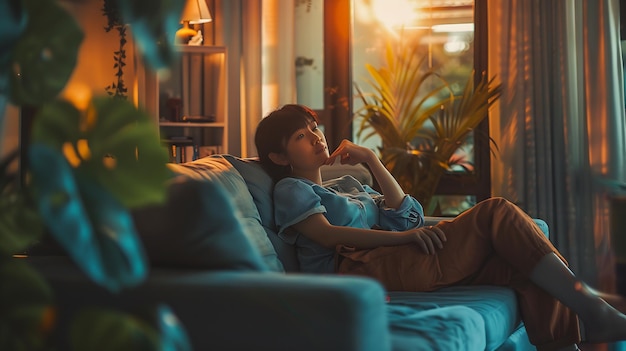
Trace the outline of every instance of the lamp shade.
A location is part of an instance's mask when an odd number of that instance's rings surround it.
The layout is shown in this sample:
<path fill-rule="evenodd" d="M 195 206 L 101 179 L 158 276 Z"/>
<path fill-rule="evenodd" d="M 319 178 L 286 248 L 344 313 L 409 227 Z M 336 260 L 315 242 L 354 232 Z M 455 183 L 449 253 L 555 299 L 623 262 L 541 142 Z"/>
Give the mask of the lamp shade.
<path fill-rule="evenodd" d="M 181 23 L 187 22 L 190 24 L 195 24 L 206 23 L 212 21 L 211 15 L 205 0 L 187 0 L 181 16 Z"/>

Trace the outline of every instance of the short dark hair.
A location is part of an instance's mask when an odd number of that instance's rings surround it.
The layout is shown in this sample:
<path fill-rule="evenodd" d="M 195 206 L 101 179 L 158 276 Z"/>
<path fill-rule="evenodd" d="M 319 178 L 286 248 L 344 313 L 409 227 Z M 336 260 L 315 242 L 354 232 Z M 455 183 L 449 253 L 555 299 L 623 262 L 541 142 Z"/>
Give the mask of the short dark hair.
<path fill-rule="evenodd" d="M 317 114 L 311 109 L 303 105 L 295 104 L 287 104 L 278 109 L 271 112 L 258 124 L 255 135 L 255 143 L 261 165 L 270 175 L 275 182 L 289 175 L 291 171 L 290 166 L 284 166 L 275 164 L 269 157 L 269 153 L 284 153 L 286 145 L 288 140 L 295 131 L 308 125 L 312 122 L 319 122 Z"/>

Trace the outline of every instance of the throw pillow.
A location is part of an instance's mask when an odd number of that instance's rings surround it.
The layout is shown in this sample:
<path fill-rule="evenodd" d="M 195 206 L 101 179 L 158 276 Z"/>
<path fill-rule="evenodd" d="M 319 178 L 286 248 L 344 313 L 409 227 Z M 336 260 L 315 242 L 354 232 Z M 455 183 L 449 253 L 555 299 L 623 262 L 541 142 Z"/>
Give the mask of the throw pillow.
<path fill-rule="evenodd" d="M 294 245 L 288 244 L 277 236 L 274 216 L 273 195 L 273 182 L 268 173 L 264 171 L 258 160 L 250 158 L 241 158 L 230 155 L 224 155 L 224 158 L 232 164 L 242 176 L 251 194 L 260 215 L 261 223 L 276 252 L 282 263 L 285 271 L 292 272 L 297 272 L 300 270 Z"/>
<path fill-rule="evenodd" d="M 230 155 L 224 155 L 224 157 L 242 176 L 252 196 L 258 210 L 262 224 L 270 229 L 275 229 L 275 223 L 273 209 L 273 198 L 272 194 L 273 188 L 273 182 L 270 176 L 264 171 L 259 162 L 253 159 L 244 159 Z"/>
<path fill-rule="evenodd" d="M 218 185 L 224 189 L 228 195 L 229 194 L 233 201 L 235 209 L 240 213 L 241 224 L 247 237 L 258 250 L 263 258 L 267 266 L 273 271 L 284 272 L 284 268 L 281 262 L 278 258 L 277 254 L 261 223 L 260 214 L 247 186 L 241 174 L 221 155 L 206 157 L 190 162 L 179 164 L 168 164 L 171 170 L 180 175 L 184 175 L 198 180 L 209 181 Z"/>
<path fill-rule="evenodd" d="M 137 232 L 143 243 L 152 266 L 174 268 L 253 270 L 263 271 L 267 269 L 260 254 L 247 238 L 238 215 L 231 200 L 218 184 L 190 179 L 186 177 L 176 177 L 169 183 L 167 200 L 164 204 L 152 205 L 132 210 L 132 214 Z"/>

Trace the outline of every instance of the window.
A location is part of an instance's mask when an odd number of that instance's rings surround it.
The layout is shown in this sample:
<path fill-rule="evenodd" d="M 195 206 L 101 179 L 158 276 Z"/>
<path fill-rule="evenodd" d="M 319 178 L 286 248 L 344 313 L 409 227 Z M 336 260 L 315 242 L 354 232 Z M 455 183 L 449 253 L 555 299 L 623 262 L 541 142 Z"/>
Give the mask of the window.
<path fill-rule="evenodd" d="M 376 138 L 361 142 L 357 135 L 352 115 L 361 103 L 355 98 L 354 83 L 365 90 L 367 73 L 365 69 L 365 63 L 377 66 L 383 63 L 385 47 L 388 42 L 402 36 L 404 40 L 419 46 L 429 66 L 436 67 L 454 89 L 461 89 L 472 71 L 481 72 L 486 70 L 486 28 L 480 19 L 486 16 L 486 0 L 359 0 L 345 1 L 313 0 L 296 2 L 296 32 L 307 37 L 299 41 L 301 50 L 296 47 L 297 54 L 299 101 L 317 109 L 331 147 L 337 145 L 344 137 L 375 149 L 377 145 Z M 445 215 L 454 215 L 490 195 L 488 125 L 486 120 L 479 128 L 479 132 L 472 135 L 462 149 L 473 166 L 473 171 L 453 170 L 445 175 L 437 189 L 437 199 L 428 214 Z M 311 38 L 311 32 L 321 27 L 324 36 Z M 300 86 L 307 88 L 300 93 Z"/>

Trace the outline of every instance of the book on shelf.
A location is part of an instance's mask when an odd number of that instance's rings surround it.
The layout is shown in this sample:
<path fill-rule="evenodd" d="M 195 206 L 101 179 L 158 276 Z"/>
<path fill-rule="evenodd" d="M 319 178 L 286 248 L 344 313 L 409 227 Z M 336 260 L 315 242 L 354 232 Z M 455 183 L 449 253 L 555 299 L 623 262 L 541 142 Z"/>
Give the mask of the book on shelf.
<path fill-rule="evenodd" d="M 187 92 L 188 104 L 188 112 L 187 116 L 199 116 L 203 115 L 203 103 L 202 99 L 203 91 L 203 82 L 202 78 L 203 66 L 203 55 L 197 54 L 190 54 L 186 57 L 189 61 L 189 71 L 188 84 L 189 84 Z"/>
<path fill-rule="evenodd" d="M 176 163 L 181 163 L 190 162 L 198 158 L 198 146 L 194 143 L 192 139 L 187 137 L 172 137 L 163 141 L 167 145 L 169 157 L 169 162 Z"/>

